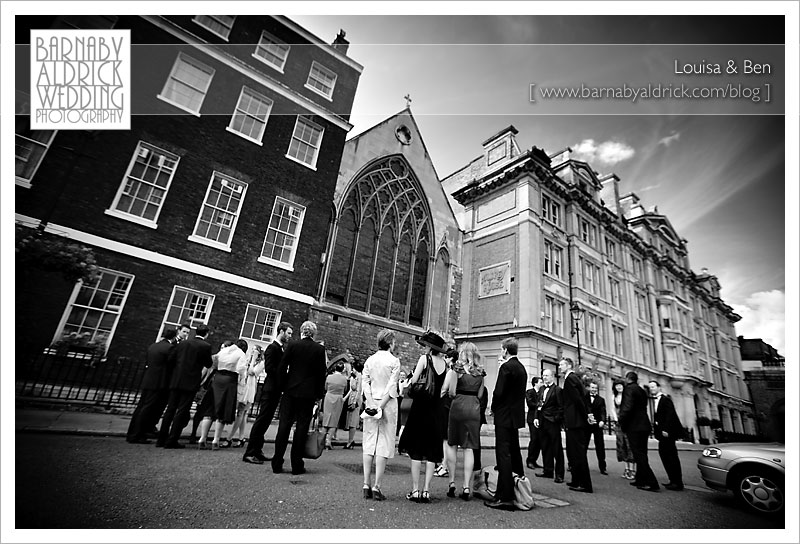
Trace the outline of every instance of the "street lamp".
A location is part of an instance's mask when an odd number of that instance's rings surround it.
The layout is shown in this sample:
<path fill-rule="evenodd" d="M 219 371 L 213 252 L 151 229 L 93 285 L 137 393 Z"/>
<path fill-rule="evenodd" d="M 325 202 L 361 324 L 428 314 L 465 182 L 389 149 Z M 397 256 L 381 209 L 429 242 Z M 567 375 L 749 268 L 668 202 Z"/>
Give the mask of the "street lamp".
<path fill-rule="evenodd" d="M 581 363 L 580 333 L 579 322 L 583 315 L 585 310 L 581 308 L 577 302 L 574 301 L 570 303 L 570 312 L 572 320 L 572 335 L 577 337 L 577 357 L 578 367 Z"/>

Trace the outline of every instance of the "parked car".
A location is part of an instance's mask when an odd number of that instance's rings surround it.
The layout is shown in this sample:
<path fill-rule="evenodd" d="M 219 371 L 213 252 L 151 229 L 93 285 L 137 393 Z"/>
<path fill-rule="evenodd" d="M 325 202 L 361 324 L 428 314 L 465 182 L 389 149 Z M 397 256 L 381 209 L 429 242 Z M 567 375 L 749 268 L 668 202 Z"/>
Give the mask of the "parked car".
<path fill-rule="evenodd" d="M 717 444 L 705 448 L 698 460 L 698 467 L 707 486 L 718 491 L 732 491 L 745 507 L 760 514 L 775 516 L 783 515 L 785 503 L 785 443 L 737 443 Z"/>

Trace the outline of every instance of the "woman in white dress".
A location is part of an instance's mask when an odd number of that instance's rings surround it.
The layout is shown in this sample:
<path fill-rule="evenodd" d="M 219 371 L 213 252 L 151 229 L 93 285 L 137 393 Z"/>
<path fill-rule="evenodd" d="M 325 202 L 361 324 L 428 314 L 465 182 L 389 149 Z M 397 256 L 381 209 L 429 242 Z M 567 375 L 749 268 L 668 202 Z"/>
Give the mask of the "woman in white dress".
<path fill-rule="evenodd" d="M 237 393 L 237 411 L 236 420 L 230 432 L 233 447 L 243 447 L 247 441 L 245 437 L 250 435 L 246 431 L 248 413 L 254 401 L 260 370 L 259 364 L 263 361 L 263 353 L 260 346 L 256 345 L 251 348 L 248 354 L 248 363 L 246 373 L 239 377 Z"/>
<path fill-rule="evenodd" d="M 381 490 L 381 483 L 388 458 L 394 458 L 397 417 L 398 378 L 400 367 L 399 359 L 390 353 L 395 345 L 395 332 L 385 329 L 377 334 L 378 351 L 366 360 L 362 375 L 362 388 L 365 399 L 362 446 L 363 450 L 363 473 L 364 477 L 363 494 L 365 499 L 373 498 L 380 501 L 386 498 Z M 370 475 L 372 470 L 373 458 L 375 462 L 375 482 L 370 487 Z"/>

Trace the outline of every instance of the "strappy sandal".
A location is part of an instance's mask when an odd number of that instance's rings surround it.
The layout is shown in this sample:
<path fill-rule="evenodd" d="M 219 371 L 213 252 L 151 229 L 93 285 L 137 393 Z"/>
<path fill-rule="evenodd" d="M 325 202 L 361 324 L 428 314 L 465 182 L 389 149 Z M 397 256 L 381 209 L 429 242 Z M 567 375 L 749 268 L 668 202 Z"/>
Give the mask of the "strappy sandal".
<path fill-rule="evenodd" d="M 231 447 L 235 448 L 239 448 L 244 446 L 244 442 L 242 439 L 234 438 L 231 442 Z"/>
<path fill-rule="evenodd" d="M 423 491 L 419 499 L 420 504 L 421 503 L 430 503 L 431 501 L 430 495 L 429 491 L 425 490 L 426 491 Z"/>
<path fill-rule="evenodd" d="M 449 488 L 447 492 L 447 496 L 451 498 L 455 498 L 456 494 L 455 490 L 456 490 L 455 482 L 450 482 L 449 484 Z"/>
<path fill-rule="evenodd" d="M 420 502 L 420 494 L 419 490 L 414 490 L 406 494 L 406 499 L 412 502 Z"/>
<path fill-rule="evenodd" d="M 225 438 L 224 438 L 222 439 L 221 439 L 219 444 L 219 448 L 227 448 L 231 447 L 231 442 L 229 439 Z"/>
<path fill-rule="evenodd" d="M 471 497 L 470 490 L 470 488 L 466 487 L 464 487 L 462 492 L 460 495 L 461 500 L 469 501 Z"/>

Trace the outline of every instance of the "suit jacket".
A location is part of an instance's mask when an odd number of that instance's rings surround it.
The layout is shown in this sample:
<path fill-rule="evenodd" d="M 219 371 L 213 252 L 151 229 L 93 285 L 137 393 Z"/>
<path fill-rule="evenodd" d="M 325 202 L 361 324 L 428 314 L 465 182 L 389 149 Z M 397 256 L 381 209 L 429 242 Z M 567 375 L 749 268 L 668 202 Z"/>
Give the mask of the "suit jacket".
<path fill-rule="evenodd" d="M 211 345 L 203 339 L 193 338 L 180 342 L 170 354 L 170 358 L 174 363 L 174 367 L 169 388 L 186 391 L 196 391 L 200 385 L 203 368 L 209 368 L 213 365 Z"/>
<path fill-rule="evenodd" d="M 677 440 L 684 437 L 685 430 L 680 421 L 670 397 L 662 394 L 656 411 L 654 417 L 654 431 L 655 437 L 659 440 L 665 439 L 668 440 Z M 661 435 L 662 430 L 668 433 L 667 439 Z"/>
<path fill-rule="evenodd" d="M 627 383 L 623 391 L 621 404 L 618 413 L 618 422 L 623 432 L 650 432 L 651 426 L 648 416 L 647 410 L 648 404 L 648 394 L 636 383 Z"/>
<path fill-rule="evenodd" d="M 586 399 L 586 390 L 580 377 L 573 371 L 568 374 L 565 380 L 562 392 L 564 415 L 564 425 L 565 429 L 574 429 L 588 427 L 588 409 Z"/>
<path fill-rule="evenodd" d="M 289 397 L 319 399 L 324 396 L 327 370 L 325 352 L 325 348 L 311 338 L 307 337 L 288 344 L 285 348 L 278 371 L 278 383 L 281 390 Z"/>
<path fill-rule="evenodd" d="M 561 388 L 554 383 L 545 397 L 545 387 L 541 388 L 538 394 L 539 400 L 535 417 L 540 420 L 545 420 L 557 425 L 560 427 L 563 420 L 563 396 Z"/>
<path fill-rule="evenodd" d="M 516 357 L 512 357 L 500 366 L 494 392 L 492 398 L 491 408 L 494 415 L 494 425 L 513 428 L 521 428 L 525 426 L 525 389 L 527 382 L 527 374 L 523 366 Z"/>
<path fill-rule="evenodd" d="M 589 412 L 589 413 L 593 414 L 595 419 L 598 423 L 602 421 L 605 422 L 607 415 L 606 404 L 604 399 L 600 395 L 596 395 L 594 401 L 592 401 L 591 397 L 588 393 L 586 397 L 586 402 Z"/>
<path fill-rule="evenodd" d="M 170 364 L 169 356 L 171 352 L 176 346 L 168 340 L 164 339 L 154 343 L 149 346 L 147 352 L 147 364 L 141 384 L 142 390 L 149 390 L 168 389 L 173 368 Z"/>
<path fill-rule="evenodd" d="M 262 392 L 280 391 L 278 375 L 280 365 L 284 351 L 284 347 L 275 340 L 267 346 L 264 352 L 263 370 L 267 373 L 262 386 Z"/>
<path fill-rule="evenodd" d="M 527 410 L 526 421 L 528 425 L 532 425 L 535 418 L 535 413 L 538 406 L 538 394 L 536 389 L 533 388 L 526 390 L 525 395 Z"/>

